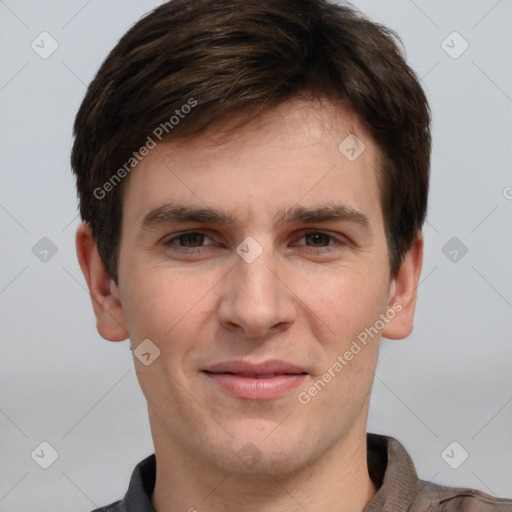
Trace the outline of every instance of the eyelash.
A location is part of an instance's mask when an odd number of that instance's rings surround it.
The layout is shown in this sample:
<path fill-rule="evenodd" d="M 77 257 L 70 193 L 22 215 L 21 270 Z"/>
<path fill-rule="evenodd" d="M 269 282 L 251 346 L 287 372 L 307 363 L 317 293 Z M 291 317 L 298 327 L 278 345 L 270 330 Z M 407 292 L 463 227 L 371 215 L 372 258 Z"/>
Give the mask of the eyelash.
<path fill-rule="evenodd" d="M 305 246 L 314 254 L 323 254 L 330 253 L 340 248 L 335 246 L 346 246 L 347 242 L 340 239 L 331 234 L 320 231 L 306 231 L 301 234 L 299 240 L 302 239 L 308 235 L 316 234 L 328 237 L 330 242 L 335 240 L 336 244 L 332 244 L 322 247 Z M 173 241 L 178 239 L 183 236 L 190 235 L 199 235 L 212 239 L 207 234 L 200 231 L 187 231 L 173 236 L 165 241 L 164 245 L 174 251 L 189 254 L 196 254 L 206 247 L 204 245 L 197 247 L 186 247 L 173 243 Z"/>

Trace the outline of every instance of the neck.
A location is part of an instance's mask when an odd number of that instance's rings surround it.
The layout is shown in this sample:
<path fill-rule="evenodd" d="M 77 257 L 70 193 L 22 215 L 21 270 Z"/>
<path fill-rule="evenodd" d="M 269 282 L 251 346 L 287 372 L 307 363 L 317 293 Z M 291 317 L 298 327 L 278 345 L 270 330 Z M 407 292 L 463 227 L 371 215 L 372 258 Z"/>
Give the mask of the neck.
<path fill-rule="evenodd" d="M 188 511 L 233 512 L 242 509 L 248 512 L 261 512 L 271 510 L 278 512 L 317 512 L 328 510 L 341 510 L 362 511 L 378 490 L 369 477 L 367 463 L 366 432 L 360 428 L 357 433 L 351 432 L 340 442 L 317 460 L 290 475 L 273 475 L 268 470 L 258 474 L 240 475 L 205 464 L 195 464 L 193 455 L 186 456 L 169 443 L 155 443 L 157 470 L 155 487 L 151 500 L 156 512 L 178 512 Z M 153 435 L 155 440 L 163 438 Z"/>

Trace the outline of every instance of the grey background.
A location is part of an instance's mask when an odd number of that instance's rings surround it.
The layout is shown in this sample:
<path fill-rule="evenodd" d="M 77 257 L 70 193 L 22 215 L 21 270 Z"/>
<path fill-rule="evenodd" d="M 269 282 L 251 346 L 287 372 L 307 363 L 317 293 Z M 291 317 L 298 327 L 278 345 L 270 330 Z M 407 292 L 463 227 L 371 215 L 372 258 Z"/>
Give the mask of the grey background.
<path fill-rule="evenodd" d="M 0 462 L 0 511 L 88 511 L 122 497 L 134 465 L 153 451 L 144 399 L 138 387 L 127 342 L 109 343 L 98 336 L 89 298 L 75 255 L 74 234 L 78 222 L 74 184 L 69 165 L 72 121 L 89 83 L 105 56 L 128 27 L 159 2 L 147 0 L 47 0 L 0 0 L 0 223 L 3 243 L 0 255 Z M 395 436 L 409 450 L 421 478 L 439 483 L 475 487 L 494 495 L 512 497 L 512 273 L 510 269 L 512 244 L 512 182 L 510 155 L 512 127 L 512 0 L 449 1 L 403 0 L 361 0 L 352 2 L 366 14 L 399 32 L 410 63 L 421 77 L 433 110 L 434 143 L 430 208 L 425 232 L 426 248 L 414 333 L 405 341 L 383 341 L 370 412 L 369 431 Z M 48 59 L 42 59 L 30 46 L 42 31 L 48 31 L 60 46 Z M 56 461 L 44 471 L 30 455 L 45 440 L 59 453 Z M 440 44 L 455 30 L 470 44 L 457 60 L 449 56 Z M 455 470 L 440 455 L 455 440 L 470 456 Z M 456 236 L 469 250 L 454 263 L 443 252 L 444 245 Z M 46 236 L 58 251 L 43 263 L 31 249 Z M 447 38 L 452 53 L 462 48 L 460 39 Z M 461 461 L 461 447 L 448 452 L 452 463 Z"/>

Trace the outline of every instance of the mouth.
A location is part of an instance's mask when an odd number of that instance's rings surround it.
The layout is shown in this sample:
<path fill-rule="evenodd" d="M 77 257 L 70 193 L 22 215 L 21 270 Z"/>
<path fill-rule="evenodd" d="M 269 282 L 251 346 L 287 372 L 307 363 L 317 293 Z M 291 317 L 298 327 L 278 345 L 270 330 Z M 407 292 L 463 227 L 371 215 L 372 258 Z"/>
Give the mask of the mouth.
<path fill-rule="evenodd" d="M 273 378 L 280 375 L 299 375 L 292 373 L 281 373 L 259 374 L 238 373 L 226 372 L 213 372 L 205 371 L 205 373 L 213 375 L 218 374 L 228 375 L 232 375 L 244 378 L 261 379 L 266 379 Z"/>
<path fill-rule="evenodd" d="M 300 385 L 309 374 L 302 367 L 283 361 L 273 360 L 262 363 L 254 364 L 241 361 L 232 361 L 220 363 L 207 368 L 201 371 L 218 389 L 236 398 L 248 400 L 270 400 L 283 396 Z"/>

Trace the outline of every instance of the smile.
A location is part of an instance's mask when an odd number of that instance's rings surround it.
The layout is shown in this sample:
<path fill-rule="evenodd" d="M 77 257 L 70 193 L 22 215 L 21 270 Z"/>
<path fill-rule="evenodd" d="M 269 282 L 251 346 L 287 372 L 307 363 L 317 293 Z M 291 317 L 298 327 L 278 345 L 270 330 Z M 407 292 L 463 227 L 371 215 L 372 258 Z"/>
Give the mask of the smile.
<path fill-rule="evenodd" d="M 299 386 L 307 376 L 307 372 L 298 366 L 281 361 L 270 361 L 260 364 L 254 364 L 238 361 L 231 361 L 217 364 L 201 371 L 214 385 L 219 387 L 224 392 L 239 399 L 254 400 L 268 400 L 275 399 L 284 395 Z"/>

